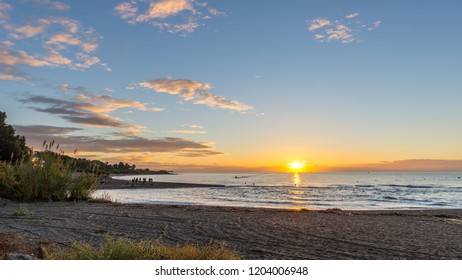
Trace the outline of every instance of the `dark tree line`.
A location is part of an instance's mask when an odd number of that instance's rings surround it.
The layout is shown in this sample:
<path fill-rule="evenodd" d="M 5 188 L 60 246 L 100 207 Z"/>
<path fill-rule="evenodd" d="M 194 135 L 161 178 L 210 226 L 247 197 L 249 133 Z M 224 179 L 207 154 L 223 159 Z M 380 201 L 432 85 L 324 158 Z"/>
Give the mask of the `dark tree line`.
<path fill-rule="evenodd" d="M 26 140 L 24 136 L 16 135 L 14 128 L 10 125 L 6 124 L 6 113 L 0 111 L 0 161 L 5 161 L 14 163 L 19 160 L 27 160 L 34 156 L 41 158 L 43 158 L 43 153 L 50 153 L 59 155 L 45 147 L 45 151 L 36 152 L 32 155 L 32 150 L 26 146 Z M 81 172 L 104 174 L 168 174 L 171 172 L 163 170 L 157 171 L 152 171 L 148 169 L 137 169 L 135 165 L 131 165 L 127 163 L 120 162 L 117 164 L 111 164 L 107 162 L 103 162 L 98 160 L 90 160 L 83 158 L 75 158 L 65 155 L 60 155 L 65 163 L 74 167 L 76 171 Z"/>

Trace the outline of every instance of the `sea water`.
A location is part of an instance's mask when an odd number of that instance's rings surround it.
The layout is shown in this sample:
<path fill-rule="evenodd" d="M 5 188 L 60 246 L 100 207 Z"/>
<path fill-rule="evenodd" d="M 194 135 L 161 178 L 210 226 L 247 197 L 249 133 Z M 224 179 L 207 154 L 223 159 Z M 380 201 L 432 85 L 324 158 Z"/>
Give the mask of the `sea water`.
<path fill-rule="evenodd" d="M 94 196 L 100 196 L 106 193 L 114 200 L 123 203 L 145 203 L 168 204 L 226 206 L 310 209 L 321 209 L 338 208 L 346 210 L 408 209 L 423 208 L 462 208 L 462 173 L 418 173 L 366 172 L 364 173 L 183 173 L 172 175 L 136 175 L 137 178 L 150 178 L 158 182 L 174 182 L 223 185 L 197 188 L 136 189 L 112 190 L 101 190 L 96 192 Z M 136 176 L 114 177 L 129 181 Z"/>

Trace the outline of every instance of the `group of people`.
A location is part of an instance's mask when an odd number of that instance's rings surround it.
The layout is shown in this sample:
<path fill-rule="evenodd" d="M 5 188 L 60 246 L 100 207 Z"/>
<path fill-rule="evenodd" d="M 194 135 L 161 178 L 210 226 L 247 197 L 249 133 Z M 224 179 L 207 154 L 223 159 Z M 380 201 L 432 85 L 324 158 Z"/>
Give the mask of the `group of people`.
<path fill-rule="evenodd" d="M 139 183 L 143 183 L 143 184 L 148 182 L 151 183 L 154 181 L 152 180 L 154 179 L 150 178 L 148 180 L 145 178 L 136 178 L 136 177 L 132 179 L 132 183 L 136 183 L 135 184 Z"/>

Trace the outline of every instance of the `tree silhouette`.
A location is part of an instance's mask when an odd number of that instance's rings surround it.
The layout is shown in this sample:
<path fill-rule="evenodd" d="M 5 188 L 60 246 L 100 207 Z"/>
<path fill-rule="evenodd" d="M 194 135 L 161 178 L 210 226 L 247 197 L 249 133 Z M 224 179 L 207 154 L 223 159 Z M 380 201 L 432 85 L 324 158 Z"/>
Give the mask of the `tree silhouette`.
<path fill-rule="evenodd" d="M 5 112 L 0 112 L 0 161 L 7 161 L 16 162 L 16 161 L 30 156 L 31 149 L 26 146 L 26 141 L 24 136 L 15 135 L 15 131 L 13 127 L 5 122 L 7 117 Z"/>

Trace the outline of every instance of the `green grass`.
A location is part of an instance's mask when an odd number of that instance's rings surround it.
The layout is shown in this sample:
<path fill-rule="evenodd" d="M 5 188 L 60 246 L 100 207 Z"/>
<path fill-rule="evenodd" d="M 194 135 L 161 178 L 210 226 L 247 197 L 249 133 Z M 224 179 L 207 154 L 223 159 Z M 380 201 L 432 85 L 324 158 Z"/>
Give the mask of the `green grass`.
<path fill-rule="evenodd" d="M 35 216 L 35 212 L 33 210 L 29 210 L 26 206 L 22 205 L 21 205 L 16 209 L 14 210 L 12 214 L 13 216 L 24 217 L 31 217 Z"/>
<path fill-rule="evenodd" d="M 93 173 L 79 173 L 75 172 L 75 164 L 64 160 L 63 155 L 50 151 L 47 144 L 47 149 L 33 158 L 12 163 L 4 162 L 0 162 L 0 197 L 20 201 L 66 201 L 85 200 L 89 198 L 91 193 L 96 189 L 97 183 L 97 176 Z"/>
<path fill-rule="evenodd" d="M 161 244 L 159 241 L 134 241 L 124 238 L 114 239 L 107 236 L 104 243 L 101 248 L 95 248 L 89 244 L 85 243 L 75 243 L 71 250 L 60 250 L 52 252 L 45 251 L 44 258 L 50 260 L 236 260 L 240 259 L 236 252 L 228 249 L 224 244 L 218 244 L 212 243 L 204 247 L 200 247 L 195 245 L 189 244 L 182 246 L 169 246 Z"/>

